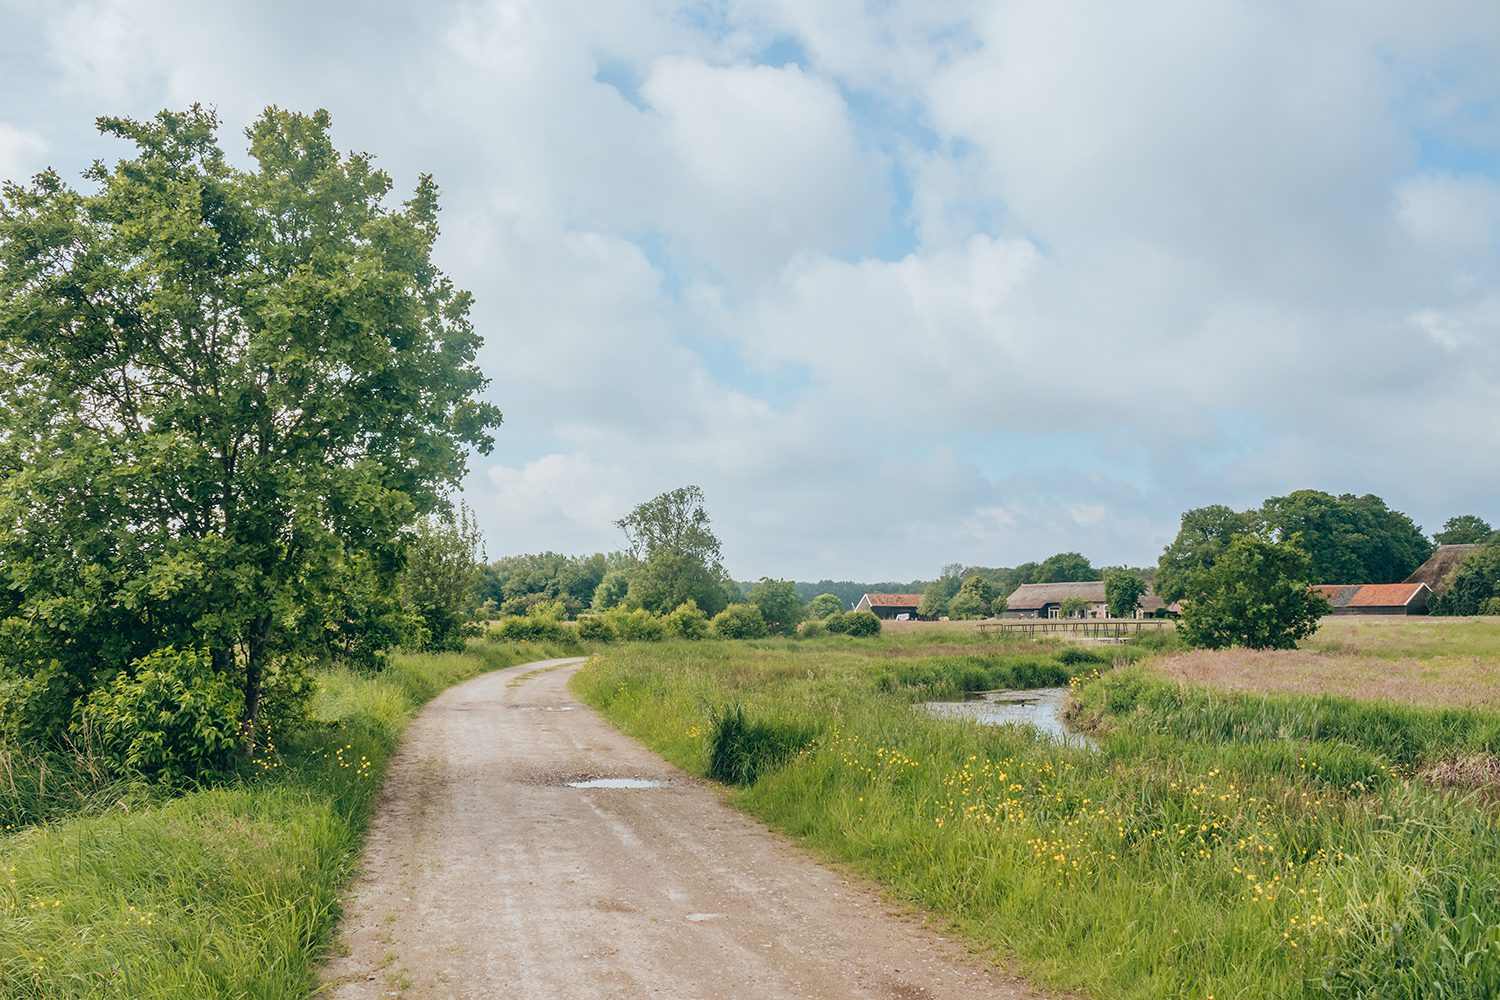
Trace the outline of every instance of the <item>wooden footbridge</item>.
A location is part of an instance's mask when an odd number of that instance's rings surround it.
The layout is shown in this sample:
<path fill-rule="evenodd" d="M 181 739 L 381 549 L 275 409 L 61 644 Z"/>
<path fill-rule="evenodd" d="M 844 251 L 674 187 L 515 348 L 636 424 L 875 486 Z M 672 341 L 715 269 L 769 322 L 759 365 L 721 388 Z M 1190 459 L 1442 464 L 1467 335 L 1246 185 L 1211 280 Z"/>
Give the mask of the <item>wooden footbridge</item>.
<path fill-rule="evenodd" d="M 978 628 L 982 634 L 995 636 L 1048 634 L 1071 638 L 1086 638 L 1121 641 L 1144 631 L 1158 631 L 1176 626 L 1171 619 L 1146 618 L 1142 619 L 1040 619 L 1009 619 L 979 623 Z"/>

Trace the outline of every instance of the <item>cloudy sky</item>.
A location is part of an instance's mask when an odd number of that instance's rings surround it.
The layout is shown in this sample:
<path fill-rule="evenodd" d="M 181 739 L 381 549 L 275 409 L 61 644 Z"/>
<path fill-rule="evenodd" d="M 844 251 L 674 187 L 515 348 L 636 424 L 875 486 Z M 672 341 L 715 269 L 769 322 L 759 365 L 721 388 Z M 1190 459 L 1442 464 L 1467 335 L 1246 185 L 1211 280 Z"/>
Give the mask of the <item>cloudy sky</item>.
<path fill-rule="evenodd" d="M 1077 548 L 1098 563 L 1153 563 L 1184 509 L 1216 501 L 1244 507 L 1296 488 L 1378 493 L 1430 531 L 1455 512 L 1500 519 L 1500 11 L 1495 1 L 1200 0 L 992 3 L 853 0 L 338 3 L 0 0 L 0 176 L 19 177 L 47 164 L 75 177 L 91 159 L 126 153 L 94 134 L 93 117 L 208 103 L 222 114 L 225 147 L 242 152 L 241 130 L 266 104 L 331 111 L 340 146 L 370 152 L 406 188 L 425 170 L 443 187 L 442 267 L 474 294 L 492 395 L 507 414 L 494 454 L 476 459 L 464 492 L 486 528 L 489 553 L 618 548 L 614 519 L 664 488 L 701 483 L 736 576 L 913 578 L 951 561 L 998 566 Z"/>

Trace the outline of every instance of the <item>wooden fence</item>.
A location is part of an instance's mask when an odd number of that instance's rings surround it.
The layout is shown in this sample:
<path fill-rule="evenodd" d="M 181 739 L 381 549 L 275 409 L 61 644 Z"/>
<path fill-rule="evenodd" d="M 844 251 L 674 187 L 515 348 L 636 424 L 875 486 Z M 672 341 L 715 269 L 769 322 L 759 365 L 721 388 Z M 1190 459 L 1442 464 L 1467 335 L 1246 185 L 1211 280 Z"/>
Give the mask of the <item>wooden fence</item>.
<path fill-rule="evenodd" d="M 1040 634 L 1057 634 L 1080 638 L 1123 639 L 1145 630 L 1157 630 L 1174 627 L 1174 622 L 1168 619 L 1018 619 L 979 623 L 978 630 L 985 635 Z"/>

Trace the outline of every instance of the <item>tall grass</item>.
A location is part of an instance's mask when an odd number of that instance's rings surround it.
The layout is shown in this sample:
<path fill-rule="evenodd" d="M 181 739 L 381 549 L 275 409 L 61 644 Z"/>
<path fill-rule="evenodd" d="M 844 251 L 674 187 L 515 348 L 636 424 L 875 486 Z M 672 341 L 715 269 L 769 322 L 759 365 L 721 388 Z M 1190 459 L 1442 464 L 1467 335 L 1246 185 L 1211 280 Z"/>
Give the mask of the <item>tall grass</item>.
<path fill-rule="evenodd" d="M 459 654 L 399 656 L 378 676 L 333 669 L 321 675 L 313 728 L 286 741 L 277 757 L 259 759 L 255 776 L 159 802 L 116 798 L 102 814 L 53 820 L 0 838 L 0 996 L 13 1000 L 76 998 L 305 997 L 315 986 L 315 962 L 338 917 L 337 895 L 352 871 L 384 769 L 413 713 L 438 691 L 476 674 L 525 661 L 569 654 L 573 649 L 484 643 Z"/>
<path fill-rule="evenodd" d="M 1130 688 L 1135 670 L 1081 674 L 1077 686 L 1101 730 L 1100 750 L 1058 746 L 1026 730 L 933 720 L 910 703 L 943 685 L 967 686 L 963 655 L 928 658 L 919 685 L 891 685 L 897 659 L 917 660 L 911 649 L 800 647 L 615 648 L 576 677 L 575 689 L 615 721 L 683 766 L 705 774 L 710 758 L 708 712 L 737 703 L 750 719 L 817 727 L 815 742 L 731 795 L 739 805 L 951 921 L 970 941 L 1012 961 L 1040 983 L 1079 989 L 1100 997 L 1331 997 L 1444 998 L 1496 996 L 1500 964 L 1500 827 L 1492 807 L 1474 795 L 1443 792 L 1411 778 L 1385 743 L 1404 761 L 1472 743 L 1486 721 L 1477 715 L 1465 733 L 1418 715 L 1367 713 L 1349 704 L 1321 714 L 1316 699 L 1284 707 L 1283 723 L 1305 715 L 1303 728 L 1237 731 L 1233 721 L 1196 722 L 1199 701 L 1159 702 L 1148 716 L 1110 696 Z M 1038 646 L 1029 655 L 1012 648 L 999 655 L 1061 666 L 1055 650 Z"/>

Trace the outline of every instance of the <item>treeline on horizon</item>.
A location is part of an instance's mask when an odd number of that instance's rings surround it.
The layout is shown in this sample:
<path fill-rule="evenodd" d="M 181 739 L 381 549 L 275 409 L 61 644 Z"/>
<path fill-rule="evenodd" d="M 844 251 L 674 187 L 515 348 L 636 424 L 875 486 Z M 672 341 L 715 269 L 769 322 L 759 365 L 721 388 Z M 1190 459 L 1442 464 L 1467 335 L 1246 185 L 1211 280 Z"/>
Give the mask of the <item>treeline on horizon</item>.
<path fill-rule="evenodd" d="M 977 579 L 1002 599 L 1024 584 L 1099 581 L 1114 573 L 1126 573 L 1152 585 L 1162 599 L 1171 602 L 1184 598 L 1189 573 L 1209 566 L 1235 536 L 1246 535 L 1288 541 L 1307 555 L 1307 583 L 1390 583 L 1403 581 L 1430 557 L 1437 544 L 1489 543 L 1461 565 L 1453 580 L 1457 586 L 1435 604 L 1435 612 L 1453 614 L 1500 613 L 1482 611 L 1487 600 L 1500 600 L 1500 533 L 1481 517 L 1470 514 L 1453 516 L 1429 539 L 1408 515 L 1390 508 L 1379 496 L 1300 490 L 1242 512 L 1221 504 L 1185 511 L 1177 534 L 1154 567 L 1096 566 L 1083 554 L 1072 550 L 1014 566 L 944 565 L 934 578 L 869 582 L 846 580 L 791 581 L 798 599 L 805 603 L 830 593 L 848 610 L 866 593 L 940 594 L 951 599 L 965 580 Z M 576 556 L 550 552 L 507 556 L 486 564 L 480 591 L 485 615 L 519 615 L 544 602 L 560 602 L 571 617 L 588 610 L 604 610 L 625 601 L 628 574 L 637 561 L 626 551 Z M 754 586 L 754 581 L 725 581 L 727 603 L 744 600 Z"/>

